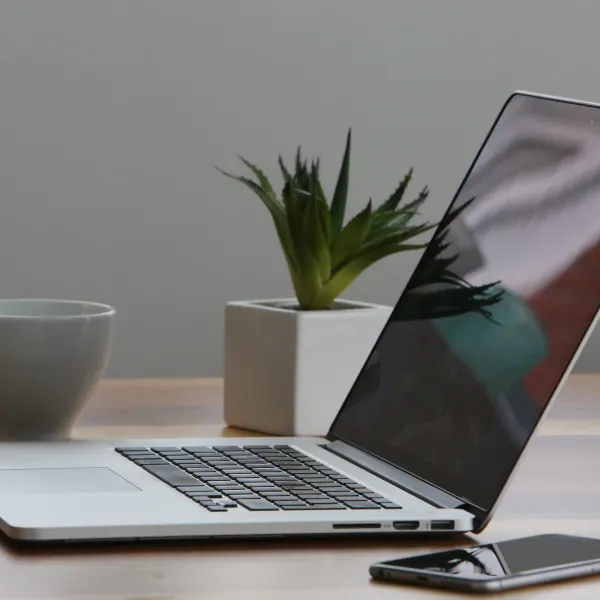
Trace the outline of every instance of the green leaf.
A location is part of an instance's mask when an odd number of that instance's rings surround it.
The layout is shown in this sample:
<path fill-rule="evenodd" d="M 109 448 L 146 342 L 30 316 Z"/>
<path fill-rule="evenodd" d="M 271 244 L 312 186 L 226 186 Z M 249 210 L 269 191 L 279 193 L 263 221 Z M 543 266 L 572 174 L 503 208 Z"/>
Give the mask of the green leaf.
<path fill-rule="evenodd" d="M 332 237 L 335 239 L 341 230 L 343 224 L 345 213 L 349 181 L 350 158 L 351 150 L 351 130 L 349 130 L 347 135 L 346 146 L 334 193 L 332 199 L 330 211 L 331 217 L 331 225 Z"/>
<path fill-rule="evenodd" d="M 245 158 L 240 156 L 240 160 L 252 171 L 259 181 L 260 185 L 263 189 L 273 200 L 278 203 L 277 196 L 274 191 L 268 178 L 260 168 L 246 160 Z"/>
<path fill-rule="evenodd" d="M 302 217 L 303 215 L 301 207 L 298 203 L 298 191 L 296 185 L 295 180 L 291 179 L 284 187 L 282 194 L 282 198 L 285 209 L 287 224 L 296 255 L 298 253 L 298 249 L 302 244 L 302 238 L 303 234 L 302 227 Z"/>
<path fill-rule="evenodd" d="M 385 247 L 391 244 L 401 244 L 436 227 L 435 225 L 425 223 L 421 225 L 409 227 L 404 227 L 396 229 L 392 229 L 391 231 L 385 230 L 381 233 L 363 245 L 359 250 L 356 256 L 367 254 L 372 251 Z M 351 260 L 355 256 L 351 256 Z"/>
<path fill-rule="evenodd" d="M 312 162 L 310 176 L 310 193 L 315 197 L 317 204 L 318 220 L 320 224 L 321 230 L 328 245 L 331 235 L 331 218 L 329 212 L 329 208 L 320 182 L 319 171 L 319 160 L 317 160 Z"/>
<path fill-rule="evenodd" d="M 401 201 L 413 175 L 413 168 L 411 167 L 396 189 L 387 200 L 382 203 L 376 210 L 375 212 L 381 212 L 395 210 Z"/>
<path fill-rule="evenodd" d="M 294 177 L 300 189 L 308 193 L 310 188 L 310 179 L 309 175 L 306 161 L 302 159 L 301 150 L 300 146 L 298 148 L 296 158 L 295 172 Z"/>
<path fill-rule="evenodd" d="M 326 201 L 324 198 L 320 198 L 318 202 L 319 221 L 322 229 L 323 235 L 325 239 L 327 245 L 329 248 L 331 237 L 331 219 L 328 206 Z"/>
<path fill-rule="evenodd" d="M 254 181 L 246 177 L 233 175 L 217 167 L 218 171 L 227 177 L 242 183 L 254 192 L 261 200 L 270 213 L 290 270 L 296 269 L 297 263 L 291 235 L 288 225 L 284 208 L 282 204 L 274 198 L 272 193 L 270 193 Z"/>
<path fill-rule="evenodd" d="M 323 287 L 316 300 L 320 306 L 324 307 L 328 306 L 366 269 L 374 263 L 387 256 L 403 251 L 423 248 L 424 245 L 419 246 L 397 244 L 375 249 L 362 255 L 351 261 L 337 272 Z"/>
<path fill-rule="evenodd" d="M 381 234 L 382 232 L 400 228 L 407 225 L 406 220 L 410 220 L 414 214 L 410 210 L 403 206 L 402 208 L 395 210 L 383 212 L 374 212 L 373 215 L 371 227 L 368 238 L 371 239 Z"/>
<path fill-rule="evenodd" d="M 316 261 L 320 277 L 320 283 L 328 280 L 331 272 L 331 258 L 328 245 L 325 239 L 321 225 L 318 206 L 319 202 L 318 196 L 313 193 L 307 200 L 307 207 L 304 216 L 304 222 L 303 226 L 304 234 L 304 243 L 309 250 Z"/>
<path fill-rule="evenodd" d="M 305 246 L 299 249 L 299 261 L 300 267 L 297 271 L 295 277 L 295 289 L 298 301 L 302 309 L 310 309 L 316 299 L 320 293 L 322 288 L 322 282 L 318 265 L 316 260 L 309 249 Z"/>
<path fill-rule="evenodd" d="M 372 204 L 370 200 L 367 207 L 352 218 L 342 230 L 333 243 L 331 252 L 333 269 L 337 269 L 350 254 L 358 251 L 369 233 L 372 219 Z"/>
<path fill-rule="evenodd" d="M 396 224 L 400 226 L 404 226 L 408 225 L 413 218 L 417 215 L 420 207 L 425 201 L 429 195 L 429 190 L 427 186 L 425 186 L 416 198 L 407 204 L 403 208 L 404 216 L 397 220 Z"/>
<path fill-rule="evenodd" d="M 288 183 L 292 180 L 292 176 L 285 165 L 285 164 L 281 155 L 279 155 L 278 160 L 279 165 L 284 181 L 286 184 Z"/>

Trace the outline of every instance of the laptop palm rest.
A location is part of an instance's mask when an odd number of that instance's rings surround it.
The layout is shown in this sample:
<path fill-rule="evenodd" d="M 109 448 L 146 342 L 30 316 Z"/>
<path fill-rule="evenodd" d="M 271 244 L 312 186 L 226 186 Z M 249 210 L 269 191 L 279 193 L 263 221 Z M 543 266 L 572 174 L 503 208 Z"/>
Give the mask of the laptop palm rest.
<path fill-rule="evenodd" d="M 138 488 L 108 468 L 98 467 L 80 467 L 76 468 L 62 468 L 0 469 L 0 495 L 27 494 L 76 493 L 101 493 L 130 492 L 138 489 Z"/>

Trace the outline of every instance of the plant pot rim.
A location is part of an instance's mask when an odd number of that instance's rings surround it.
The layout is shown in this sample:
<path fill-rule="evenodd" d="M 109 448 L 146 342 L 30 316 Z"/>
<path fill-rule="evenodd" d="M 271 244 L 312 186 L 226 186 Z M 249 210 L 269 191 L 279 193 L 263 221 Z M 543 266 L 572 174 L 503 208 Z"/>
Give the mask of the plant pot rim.
<path fill-rule="evenodd" d="M 334 307 L 326 310 L 298 310 L 285 307 L 285 305 L 297 305 L 297 299 L 292 297 L 286 298 L 272 298 L 262 299 L 233 301 L 227 302 L 227 306 L 235 306 L 252 307 L 261 310 L 300 315 L 326 315 L 337 314 L 362 313 L 367 309 L 388 310 L 392 308 L 388 305 L 342 299 L 337 299 L 334 304 L 344 306 L 338 310 Z"/>

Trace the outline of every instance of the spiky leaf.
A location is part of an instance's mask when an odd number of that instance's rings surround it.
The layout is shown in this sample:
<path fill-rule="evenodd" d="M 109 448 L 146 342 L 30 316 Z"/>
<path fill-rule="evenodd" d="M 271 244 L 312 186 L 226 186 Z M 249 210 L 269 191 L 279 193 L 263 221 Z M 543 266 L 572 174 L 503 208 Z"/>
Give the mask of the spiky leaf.
<path fill-rule="evenodd" d="M 290 271 L 294 270 L 297 266 L 297 262 L 294 250 L 294 246 L 288 225 L 285 212 L 282 204 L 273 198 L 273 195 L 254 181 L 244 176 L 236 176 L 218 168 L 217 170 L 227 177 L 242 183 L 254 192 L 261 200 L 270 213 L 276 229 L 280 243 L 284 252 L 287 264 Z"/>
<path fill-rule="evenodd" d="M 332 236 L 335 238 L 341 231 L 344 219 L 346 206 L 349 182 L 350 157 L 351 151 L 351 130 L 349 130 L 347 136 L 346 144 L 343 158 L 333 196 L 330 210 L 331 218 L 331 226 Z"/>
<path fill-rule="evenodd" d="M 328 245 L 320 222 L 319 211 L 319 199 L 316 194 L 312 194 L 307 200 L 307 206 L 304 217 L 304 223 L 303 227 L 304 231 L 304 243 L 310 251 L 316 262 L 319 272 L 321 284 L 329 279 L 331 272 L 331 257 Z"/>
<path fill-rule="evenodd" d="M 387 200 L 382 203 L 376 210 L 377 213 L 394 210 L 398 207 L 411 180 L 413 175 L 413 168 L 411 167 L 396 189 Z"/>
<path fill-rule="evenodd" d="M 396 244 L 402 244 L 413 238 L 423 234 L 432 229 L 435 225 L 426 224 L 417 226 L 413 226 L 406 228 L 401 228 L 385 230 L 380 234 L 362 245 L 357 255 L 367 254 L 375 250 Z"/>
<path fill-rule="evenodd" d="M 281 155 L 279 155 L 278 160 L 278 162 L 285 184 L 289 183 L 292 179 L 292 175 L 291 174 L 288 170 L 285 164 Z"/>
<path fill-rule="evenodd" d="M 389 255 L 404 251 L 422 248 L 424 246 L 398 244 L 383 247 L 362 255 L 350 262 L 337 272 L 331 278 L 323 287 L 318 297 L 318 302 L 321 307 L 327 307 L 366 269 L 374 263 Z"/>
<path fill-rule="evenodd" d="M 342 230 L 333 243 L 332 248 L 332 264 L 334 269 L 337 269 L 350 254 L 358 252 L 369 232 L 372 219 L 372 204 L 370 201 L 366 208 L 353 217 Z"/>

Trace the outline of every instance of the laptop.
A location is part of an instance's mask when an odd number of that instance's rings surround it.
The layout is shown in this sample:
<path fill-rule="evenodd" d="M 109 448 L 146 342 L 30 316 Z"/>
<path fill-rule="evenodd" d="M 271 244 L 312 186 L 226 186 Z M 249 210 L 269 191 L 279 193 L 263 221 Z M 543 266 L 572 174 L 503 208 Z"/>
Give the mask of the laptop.
<path fill-rule="evenodd" d="M 34 542 L 304 536 L 452 534 L 458 532 L 480 532 L 488 524 L 534 432 L 558 392 L 596 320 L 600 298 L 595 278 L 586 277 L 586 268 L 596 269 L 600 238 L 600 107 L 589 103 L 522 92 L 509 96 L 417 265 L 325 438 L 285 438 L 139 439 L 0 444 L 0 529 L 10 538 Z"/>

